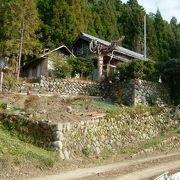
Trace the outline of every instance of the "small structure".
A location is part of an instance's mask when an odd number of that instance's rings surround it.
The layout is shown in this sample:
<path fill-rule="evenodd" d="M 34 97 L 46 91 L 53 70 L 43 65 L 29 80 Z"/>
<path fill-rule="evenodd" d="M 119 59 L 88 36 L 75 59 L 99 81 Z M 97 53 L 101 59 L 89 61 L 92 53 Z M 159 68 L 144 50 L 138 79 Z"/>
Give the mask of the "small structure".
<path fill-rule="evenodd" d="M 99 66 L 97 65 L 97 61 L 99 62 L 97 58 L 98 53 L 97 52 L 96 50 L 93 54 L 93 52 L 91 52 L 90 48 L 89 48 L 92 41 L 98 43 L 96 44 L 99 48 L 100 46 L 102 50 L 106 49 L 107 50 L 103 55 L 103 63 L 100 64 L 103 66 L 103 75 L 106 76 L 108 76 L 110 72 L 111 73 L 116 71 L 116 67 L 118 63 L 127 62 L 132 61 L 130 60 L 136 59 L 145 60 L 144 55 L 137 53 L 128 49 L 124 48 L 120 46 L 117 46 L 117 42 L 116 41 L 112 42 L 109 42 L 93 36 L 85 33 L 81 32 L 76 40 L 73 45 L 73 53 L 78 57 L 82 57 L 95 60 L 94 61 L 96 66 Z M 99 78 L 96 75 L 94 78 L 95 80 Z"/>
<path fill-rule="evenodd" d="M 51 51 L 48 51 L 47 53 L 47 49 L 45 50 L 43 55 L 42 55 L 37 59 L 29 63 L 23 67 L 22 71 L 23 73 L 21 74 L 25 77 L 32 78 L 36 77 L 35 78 L 42 76 L 49 76 L 49 70 L 53 69 L 52 68 L 52 64 L 49 58 L 49 54 L 55 52 L 62 56 L 65 61 L 68 56 L 74 56 L 74 54 L 64 45 L 61 46 Z"/>

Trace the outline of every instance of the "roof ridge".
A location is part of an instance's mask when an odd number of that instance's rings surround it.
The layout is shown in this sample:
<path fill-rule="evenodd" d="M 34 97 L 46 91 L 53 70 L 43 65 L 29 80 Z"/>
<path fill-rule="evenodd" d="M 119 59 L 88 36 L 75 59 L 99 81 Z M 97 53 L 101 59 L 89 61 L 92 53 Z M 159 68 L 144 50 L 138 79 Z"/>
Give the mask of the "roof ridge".
<path fill-rule="evenodd" d="M 136 52 L 132 50 L 125 48 L 121 46 L 117 46 L 116 49 L 116 50 L 121 52 L 121 53 L 130 55 L 136 58 L 138 58 L 144 60 L 144 55 Z M 98 41 L 99 39 L 99 42 L 107 46 L 110 45 L 110 42 L 96 37 L 83 32 L 80 32 L 80 35 L 78 36 L 82 37 L 84 36 L 90 39 L 96 39 Z"/>

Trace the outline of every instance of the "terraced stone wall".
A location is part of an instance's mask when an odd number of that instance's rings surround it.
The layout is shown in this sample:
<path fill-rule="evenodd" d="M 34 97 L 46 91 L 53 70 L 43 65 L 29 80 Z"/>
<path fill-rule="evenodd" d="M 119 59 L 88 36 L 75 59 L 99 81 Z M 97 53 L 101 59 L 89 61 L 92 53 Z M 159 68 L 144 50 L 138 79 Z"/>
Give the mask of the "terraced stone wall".
<path fill-rule="evenodd" d="M 97 155 L 105 151 L 119 151 L 123 150 L 126 146 L 131 145 L 135 145 L 140 142 L 151 138 L 164 131 L 173 124 L 172 118 L 167 110 L 162 110 L 162 112 L 154 115 L 149 112 L 135 113 L 130 113 L 126 114 L 126 112 L 118 113 L 120 114 L 112 117 L 106 117 L 101 119 L 71 123 L 57 124 L 54 129 L 54 133 L 56 134 L 56 140 L 53 144 L 53 150 L 59 151 L 61 159 L 72 159 L 78 156 L 83 154 L 89 156 L 93 155 Z"/>
<path fill-rule="evenodd" d="M 17 84 L 16 88 L 18 92 L 27 92 L 27 90 L 30 86 L 32 93 L 57 93 L 63 95 L 83 95 L 98 96 L 102 96 L 106 98 L 108 97 L 119 104 L 131 105 L 144 104 L 157 104 L 162 105 L 170 100 L 169 92 L 168 88 L 164 84 L 141 80 L 133 80 L 122 82 L 117 81 L 112 83 L 101 83 L 90 81 L 77 80 L 69 79 L 57 79 L 46 77 L 41 77 L 38 83 L 28 83 L 30 84 L 24 83 Z"/>
<path fill-rule="evenodd" d="M 132 80 L 123 82 L 115 82 L 113 83 L 108 86 L 107 96 L 111 97 L 114 101 L 116 101 L 120 104 L 131 105 L 146 104 L 150 104 L 154 105 L 157 104 L 161 106 L 162 105 L 169 102 L 170 98 L 169 94 L 169 90 L 165 84 L 157 83 L 143 80 L 139 80 L 135 79 L 136 80 Z"/>
<path fill-rule="evenodd" d="M 0 114 L 0 122 L 4 124 L 8 128 L 11 130 L 16 130 L 20 139 L 34 144 L 42 147 L 46 149 L 59 152 L 60 158 L 67 160 L 76 158 L 83 155 L 88 156 L 92 156 L 100 154 L 106 151 L 111 151 L 118 152 L 130 145 L 135 145 L 140 142 L 144 141 L 153 137 L 160 133 L 164 132 L 165 130 L 174 125 L 175 121 L 172 120 L 174 116 L 171 109 L 167 108 L 161 108 L 158 112 L 148 110 L 141 108 L 135 109 L 129 112 L 129 108 L 125 109 L 120 112 L 115 112 L 104 117 L 100 119 L 86 121 L 72 122 L 53 124 L 49 122 L 45 121 L 38 121 L 27 118 L 26 119 L 24 114 L 22 117 L 8 114 Z"/>

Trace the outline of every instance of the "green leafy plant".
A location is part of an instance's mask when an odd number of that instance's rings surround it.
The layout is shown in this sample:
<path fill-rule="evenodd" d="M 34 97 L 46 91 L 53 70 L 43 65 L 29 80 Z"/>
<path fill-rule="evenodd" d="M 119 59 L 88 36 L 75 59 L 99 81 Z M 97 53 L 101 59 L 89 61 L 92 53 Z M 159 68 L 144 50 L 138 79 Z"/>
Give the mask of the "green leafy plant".
<path fill-rule="evenodd" d="M 72 75 L 75 76 L 76 74 L 80 74 L 80 77 L 84 77 L 86 78 L 93 72 L 95 68 L 92 60 L 90 59 L 88 59 L 80 57 L 75 57 L 71 56 L 68 58 L 68 62 L 72 67 Z"/>
<path fill-rule="evenodd" d="M 16 82 L 16 80 L 14 76 L 10 74 L 9 74 L 5 76 L 5 80 L 8 90 L 12 89 L 14 86 Z"/>
<path fill-rule="evenodd" d="M 65 56 L 64 58 L 62 54 L 54 53 L 56 52 L 52 53 L 51 53 L 49 57 L 51 62 L 52 62 L 53 69 L 50 71 L 50 75 L 54 76 L 58 78 L 65 78 L 70 76 L 72 71 L 72 66 L 66 61 Z"/>
<path fill-rule="evenodd" d="M 158 80 L 158 74 L 156 69 L 156 65 L 155 62 L 151 61 L 152 60 L 147 61 L 143 61 L 138 59 L 136 59 L 132 61 L 131 62 L 119 64 L 117 67 L 117 73 L 114 79 L 117 79 L 117 76 L 120 81 L 123 81 L 131 79 L 143 79 L 147 80 L 156 81 Z"/>
<path fill-rule="evenodd" d="M 83 147 L 82 152 L 85 156 L 89 156 L 90 154 L 90 149 L 88 148 L 84 148 Z"/>

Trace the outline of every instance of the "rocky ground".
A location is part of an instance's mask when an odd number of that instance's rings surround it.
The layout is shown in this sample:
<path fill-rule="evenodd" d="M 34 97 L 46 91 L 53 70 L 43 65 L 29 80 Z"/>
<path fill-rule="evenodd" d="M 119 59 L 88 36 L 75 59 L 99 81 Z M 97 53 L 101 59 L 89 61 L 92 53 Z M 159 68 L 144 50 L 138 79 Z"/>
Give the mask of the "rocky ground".
<path fill-rule="evenodd" d="M 76 121 L 87 120 L 104 116 L 109 109 L 113 109 L 119 107 L 116 105 L 114 105 L 101 99 L 95 100 L 91 97 L 86 96 L 72 97 L 61 97 L 58 95 L 54 95 L 50 97 L 46 97 L 35 95 L 29 95 L 13 94 L 7 93 L 9 94 L 0 94 L 0 110 L 7 109 L 2 107 L 5 104 L 7 104 L 7 108 L 10 111 L 14 114 L 22 114 L 24 113 L 28 114 L 38 120 L 46 120 L 52 122 L 69 122 Z"/>

